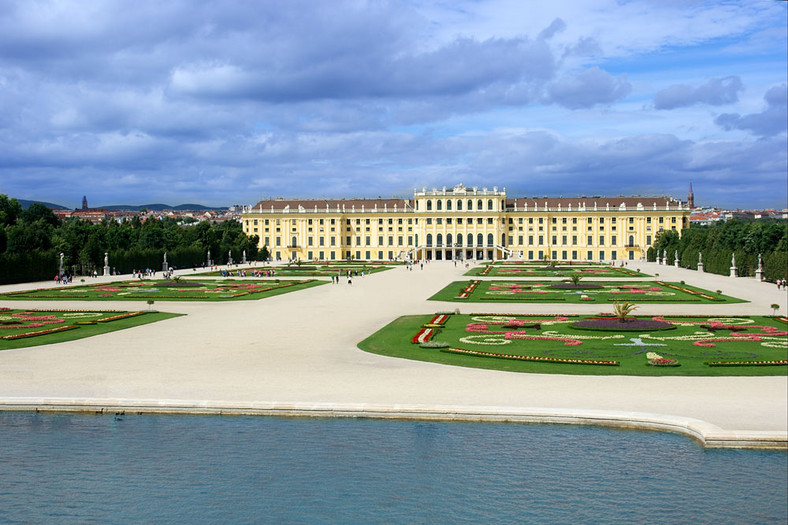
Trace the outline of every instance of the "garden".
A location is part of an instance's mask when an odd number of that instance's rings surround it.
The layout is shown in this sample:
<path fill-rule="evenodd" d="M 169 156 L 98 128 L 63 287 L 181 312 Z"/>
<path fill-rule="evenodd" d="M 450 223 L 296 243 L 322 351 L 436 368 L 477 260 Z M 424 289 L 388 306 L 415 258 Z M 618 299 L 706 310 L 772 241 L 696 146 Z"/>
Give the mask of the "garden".
<path fill-rule="evenodd" d="M 363 273 L 367 275 L 391 269 L 392 265 L 373 265 L 353 263 L 320 263 L 318 264 L 295 264 L 284 266 L 249 266 L 211 272 L 202 275 L 212 276 L 253 277 L 330 277 L 338 275 L 346 275 L 350 271 L 354 276 Z"/>
<path fill-rule="evenodd" d="M 166 313 L 150 311 L 118 311 L 22 310 L 0 307 L 0 350 L 10 349 L 56 343 L 74 340 L 176 317 L 181 314 Z"/>
<path fill-rule="evenodd" d="M 222 301 L 239 299 L 244 300 L 255 300 L 325 284 L 325 281 L 313 280 L 278 280 L 259 281 L 174 279 L 172 280 L 145 280 L 88 285 L 65 285 L 61 287 L 11 292 L 0 294 L 0 299 L 71 300 L 112 301 L 118 300 L 169 301 Z"/>
<path fill-rule="evenodd" d="M 747 376 L 788 375 L 788 318 L 757 316 L 630 316 L 632 304 L 617 303 L 613 312 L 597 315 L 527 314 L 474 314 L 442 313 L 401 317 L 360 343 L 361 349 L 375 354 L 459 366 L 517 372 L 595 375 L 680 376 Z"/>
<path fill-rule="evenodd" d="M 499 261 L 485 266 L 473 268 L 464 275 L 471 276 L 510 277 L 569 277 L 574 274 L 583 277 L 598 277 L 605 278 L 648 277 L 648 275 L 622 266 L 615 266 L 591 263 L 560 263 Z"/>
<path fill-rule="evenodd" d="M 574 280 L 562 281 L 499 281 L 487 280 L 455 281 L 432 296 L 430 300 L 438 301 L 522 303 L 584 303 L 626 301 L 661 303 L 732 303 L 745 302 L 736 298 L 724 295 L 719 291 L 713 292 L 681 283 L 658 281 L 621 281 L 617 282 L 591 281 L 581 282 L 576 276 Z"/>

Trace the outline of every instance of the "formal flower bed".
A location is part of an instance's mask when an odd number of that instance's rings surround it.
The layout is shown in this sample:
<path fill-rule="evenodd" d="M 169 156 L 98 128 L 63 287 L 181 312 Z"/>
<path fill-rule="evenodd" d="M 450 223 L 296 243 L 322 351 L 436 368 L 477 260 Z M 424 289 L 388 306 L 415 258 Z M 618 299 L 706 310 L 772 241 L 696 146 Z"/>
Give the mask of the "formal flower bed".
<path fill-rule="evenodd" d="M 618 318 L 608 317 L 598 317 L 594 318 L 589 318 L 572 323 L 570 327 L 585 330 L 610 331 L 643 331 L 666 330 L 671 330 L 677 328 L 672 323 L 662 320 L 649 319 L 629 318 L 622 320 Z"/>
<path fill-rule="evenodd" d="M 660 355 L 653 352 L 646 353 L 647 363 L 649 366 L 660 367 L 677 367 L 681 365 L 677 360 L 664 357 Z"/>
<path fill-rule="evenodd" d="M 109 300 L 115 299 L 132 300 L 224 300 L 238 298 L 247 298 L 252 299 L 280 293 L 291 287 L 308 287 L 325 283 L 321 281 L 309 280 L 265 281 L 245 281 L 209 280 L 193 281 L 184 279 L 176 281 L 146 281 L 122 283 L 115 283 L 108 285 L 90 285 L 62 288 L 55 288 L 0 294 L 4 298 L 55 299 L 86 299 Z"/>
<path fill-rule="evenodd" d="M 472 268 L 466 275 L 493 276 L 551 277 L 564 277 L 577 274 L 583 277 L 608 277 L 612 278 L 641 277 L 647 275 L 636 271 L 622 267 L 618 267 L 588 263 L 566 264 L 547 266 L 542 262 L 512 261 L 500 261 L 481 267 Z"/>
<path fill-rule="evenodd" d="M 433 336 L 434 330 L 433 328 L 422 328 L 412 337 L 411 342 L 417 344 L 426 343 Z"/>
<path fill-rule="evenodd" d="M 10 340 L 15 340 L 52 334 L 78 328 L 84 326 L 94 325 L 98 322 L 107 322 L 134 317 L 146 312 L 120 312 L 114 311 L 106 312 L 84 311 L 22 311 L 9 314 L 7 307 L 0 316 L 0 328 L 12 329 L 17 333 L 3 335 L 1 339 Z M 35 330 L 44 326 L 53 324 L 57 326 L 40 330 Z M 70 321 L 74 324 L 65 324 Z"/>
<path fill-rule="evenodd" d="M 430 320 L 430 324 L 441 325 L 445 324 L 446 322 L 449 318 L 450 314 L 437 314 Z"/>
<path fill-rule="evenodd" d="M 589 301 L 623 301 L 665 303 L 703 303 L 740 302 L 740 300 L 722 295 L 716 296 L 681 286 L 668 286 L 661 283 L 644 281 L 635 283 L 602 281 L 576 283 L 534 280 L 528 281 L 508 280 L 472 280 L 450 284 L 429 299 L 441 301 L 454 301 L 459 300 L 473 302 L 487 301 L 504 302 L 559 302 L 579 303 Z"/>
<path fill-rule="evenodd" d="M 8 326 L 15 326 L 13 333 L 0 334 L 0 350 L 25 348 L 31 346 L 74 340 L 178 316 L 179 314 L 141 311 L 137 312 L 107 311 L 83 311 L 53 310 L 17 311 L 4 308 L 0 313 L 0 321 L 16 320 L 20 322 Z"/>
<path fill-rule="evenodd" d="M 145 314 L 145 312 L 139 311 L 135 312 L 128 312 L 109 317 L 103 318 L 96 320 L 96 322 L 103 322 L 101 323 L 107 322 L 134 317 Z"/>
<path fill-rule="evenodd" d="M 463 288 L 457 297 L 459 299 L 465 299 L 469 297 L 471 293 L 475 290 L 478 285 L 480 281 L 476 280 L 477 281 L 471 281 L 468 285 Z"/>
<path fill-rule="evenodd" d="M 441 349 L 442 352 L 469 355 L 480 357 L 490 357 L 494 358 L 551 363 L 574 364 L 611 366 L 618 366 L 619 362 L 615 361 L 605 360 L 567 359 L 561 358 L 555 358 L 539 356 L 520 355 L 510 354 L 505 354 L 449 347 Z"/>
<path fill-rule="evenodd" d="M 724 367 L 753 366 L 788 366 L 788 360 L 772 360 L 768 361 L 709 361 L 704 364 L 713 367 Z"/>
<path fill-rule="evenodd" d="M 70 330 L 77 328 L 78 326 L 66 325 L 48 329 L 36 331 L 2 336 L 2 339 L 13 340 L 44 335 Z"/>
<path fill-rule="evenodd" d="M 556 289 L 581 290 L 601 289 L 603 285 L 599 285 L 590 283 L 582 283 L 574 284 L 570 282 L 561 282 L 559 283 L 551 284 L 549 288 Z"/>
<path fill-rule="evenodd" d="M 784 365 L 788 348 L 788 328 L 785 323 L 772 317 L 729 316 L 725 317 L 695 316 L 630 316 L 625 324 L 609 315 L 577 315 L 497 313 L 458 314 L 443 313 L 402 318 L 391 325 L 403 327 L 398 339 L 386 328 L 381 330 L 380 343 L 373 343 L 376 353 L 463 366 L 538 373 L 545 371 L 539 363 L 550 363 L 549 373 L 580 373 L 654 376 L 669 375 L 691 376 L 760 375 L 783 375 L 787 369 Z M 584 367 L 568 366 L 578 364 L 609 364 L 614 362 L 619 365 L 597 367 L 618 372 L 577 372 Z M 722 337 L 717 337 L 701 325 L 744 327 L 739 331 L 726 331 Z M 598 331 L 576 328 L 577 324 L 585 321 L 605 326 L 605 330 Z M 622 324 L 638 328 L 634 330 L 622 329 Z M 421 345 L 415 353 L 411 343 Z M 486 360 L 477 357 L 496 358 Z"/>

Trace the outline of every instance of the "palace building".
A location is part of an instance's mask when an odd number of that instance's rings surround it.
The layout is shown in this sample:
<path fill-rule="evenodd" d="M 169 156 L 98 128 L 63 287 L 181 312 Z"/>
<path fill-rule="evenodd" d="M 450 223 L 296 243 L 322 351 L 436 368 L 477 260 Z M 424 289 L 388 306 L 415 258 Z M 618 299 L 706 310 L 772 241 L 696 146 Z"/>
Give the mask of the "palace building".
<path fill-rule="evenodd" d="M 299 259 L 304 260 L 408 260 L 421 259 L 444 260 L 519 260 L 610 261 L 643 259 L 659 231 L 665 229 L 680 231 L 689 225 L 690 207 L 685 203 L 666 197 L 651 197 L 509 198 L 504 190 L 458 186 L 451 188 L 415 191 L 412 199 L 267 200 L 242 210 L 243 229 L 248 236 L 258 235 L 260 248 L 266 246 L 273 260 Z"/>

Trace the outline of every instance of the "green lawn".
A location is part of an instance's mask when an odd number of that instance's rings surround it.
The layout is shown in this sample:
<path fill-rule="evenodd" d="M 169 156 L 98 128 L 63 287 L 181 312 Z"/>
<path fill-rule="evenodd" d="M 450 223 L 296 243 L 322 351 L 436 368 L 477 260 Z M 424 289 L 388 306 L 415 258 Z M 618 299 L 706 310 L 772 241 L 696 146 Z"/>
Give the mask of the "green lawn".
<path fill-rule="evenodd" d="M 362 271 L 367 275 L 391 269 L 392 266 L 382 265 L 369 265 L 346 263 L 337 263 L 335 264 L 328 264 L 312 265 L 308 264 L 285 266 L 272 266 L 246 267 L 228 270 L 223 270 L 202 274 L 206 276 L 229 276 L 234 277 L 239 276 L 239 272 L 245 272 L 247 277 L 254 276 L 255 272 L 262 273 L 262 276 L 269 277 L 330 277 L 339 274 L 346 275 L 349 270 L 356 275 L 360 275 Z"/>
<path fill-rule="evenodd" d="M 665 321 L 670 329 L 662 330 L 642 329 L 634 331 L 619 330 L 616 326 L 602 331 L 576 328 L 571 325 L 582 320 L 616 325 L 618 321 L 587 316 L 498 314 L 448 314 L 441 323 L 437 314 L 401 317 L 358 344 L 362 350 L 382 355 L 459 366 L 517 372 L 594 375 L 679 376 L 743 376 L 788 375 L 788 365 L 754 365 L 755 361 L 786 361 L 788 326 L 786 318 L 749 316 L 717 318 L 706 316 L 638 316 L 630 319 Z M 425 348 L 412 340 L 420 335 L 433 343 L 440 342 L 451 348 L 513 357 L 482 357 L 447 352 L 445 348 Z M 676 361 L 680 366 L 649 366 L 647 356 L 651 352 Z M 548 360 L 611 361 L 617 365 L 553 362 Z M 749 363 L 742 366 L 709 366 L 706 362 Z M 516 356 L 525 356 L 542 360 L 518 360 Z M 426 333 L 425 325 L 432 326 L 433 334 Z"/>
<path fill-rule="evenodd" d="M 587 263 L 560 264 L 553 266 L 543 263 L 519 262 L 497 262 L 469 270 L 465 275 L 469 276 L 510 277 L 569 277 L 575 274 L 584 277 L 617 278 L 648 277 L 649 275 L 627 267 L 615 266 Z"/>
<path fill-rule="evenodd" d="M 699 303 L 714 304 L 746 302 L 736 298 L 684 284 L 659 281 L 621 281 L 617 282 L 581 281 L 577 287 L 566 281 L 510 281 L 473 280 L 469 281 L 455 281 L 431 297 L 430 300 L 459 302 L 538 303 L 601 303 L 606 304 L 616 301 L 662 303 Z"/>
<path fill-rule="evenodd" d="M 1 299 L 73 300 L 110 301 L 122 300 L 143 301 L 222 301 L 239 299 L 244 300 L 255 300 L 325 284 L 325 281 L 313 280 L 223 280 L 219 279 L 187 280 L 182 279 L 178 281 L 152 280 L 145 280 L 89 285 L 65 286 L 53 288 L 13 292 L 0 294 Z"/>
<path fill-rule="evenodd" d="M 11 349 L 70 341 L 154 322 L 179 316 L 182 314 L 140 311 L 138 312 L 100 311 L 24 310 L 0 308 L 0 350 Z"/>

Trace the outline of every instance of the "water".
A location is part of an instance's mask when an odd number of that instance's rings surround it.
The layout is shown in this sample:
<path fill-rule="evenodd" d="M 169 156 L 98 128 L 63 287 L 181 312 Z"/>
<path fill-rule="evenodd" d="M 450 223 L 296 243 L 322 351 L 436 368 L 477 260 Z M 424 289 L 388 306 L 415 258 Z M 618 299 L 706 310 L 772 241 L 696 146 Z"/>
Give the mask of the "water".
<path fill-rule="evenodd" d="M 146 416 L 126 415 L 120 422 L 107 415 L 0 413 L 0 523 L 101 523 L 124 522 L 240 523 L 249 522 L 284 523 L 784 523 L 788 520 L 788 455 L 780 451 L 706 450 L 686 437 L 671 434 L 570 426 L 396 421 L 353 419 L 296 419 L 261 417 Z"/>

